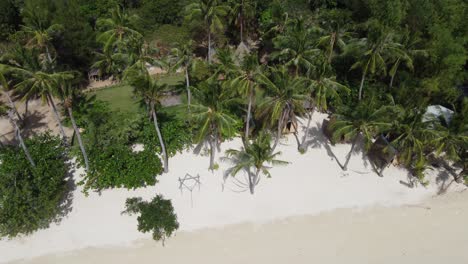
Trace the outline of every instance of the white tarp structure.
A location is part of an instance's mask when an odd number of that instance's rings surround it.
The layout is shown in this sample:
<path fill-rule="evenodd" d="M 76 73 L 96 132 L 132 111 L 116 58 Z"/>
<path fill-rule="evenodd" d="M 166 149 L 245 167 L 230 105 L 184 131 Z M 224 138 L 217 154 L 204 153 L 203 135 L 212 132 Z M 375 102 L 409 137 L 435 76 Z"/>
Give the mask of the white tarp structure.
<path fill-rule="evenodd" d="M 423 117 L 423 122 L 425 122 L 439 119 L 439 117 L 443 117 L 445 119 L 446 123 L 450 123 L 451 120 L 454 113 L 453 111 L 443 106 L 439 105 L 430 105 L 432 106 L 428 106 L 426 111 Z"/>

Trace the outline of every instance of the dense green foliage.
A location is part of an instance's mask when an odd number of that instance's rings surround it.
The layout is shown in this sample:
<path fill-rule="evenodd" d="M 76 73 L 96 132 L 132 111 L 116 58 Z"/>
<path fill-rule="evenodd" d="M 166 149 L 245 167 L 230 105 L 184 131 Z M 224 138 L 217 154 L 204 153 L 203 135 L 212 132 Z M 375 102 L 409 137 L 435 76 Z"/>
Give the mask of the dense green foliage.
<path fill-rule="evenodd" d="M 0 158 L 1 162 L 0 171 L 0 236 L 6 236 L 13 237 L 19 234 L 27 234 L 41 228 L 46 228 L 52 221 L 59 220 L 60 216 L 68 210 L 69 203 L 67 195 L 68 191 L 66 178 L 69 172 L 65 150 L 59 139 L 46 134 L 37 136 L 26 141 L 30 153 L 37 166 L 33 168 L 26 158 L 22 150 L 16 146 L 9 146 L 0 149 Z"/>
<path fill-rule="evenodd" d="M 154 240 L 160 241 L 161 239 L 164 244 L 165 239 L 169 238 L 179 227 L 176 214 L 174 213 L 174 209 L 170 200 L 165 199 L 160 195 L 156 195 L 150 202 L 144 201 L 140 198 L 130 198 L 126 200 L 126 210 L 122 213 L 133 214 L 140 214 L 137 218 L 138 224 L 138 231 L 145 233 L 151 232 Z"/>
<path fill-rule="evenodd" d="M 0 16 L 0 38 L 6 48 L 0 50 L 0 70 L 13 94 L 26 99 L 41 97 L 51 104 L 57 123 L 61 124 L 53 98 L 60 98 L 63 105 L 72 110 L 79 127 L 84 129 L 83 139 L 91 165 L 85 180 L 88 188 L 99 189 L 114 187 L 134 188 L 156 183 L 156 176 L 162 172 L 159 156 L 163 157 L 164 171 L 168 170 L 168 158 L 192 143 L 196 143 L 195 153 L 210 151 L 210 169 L 216 169 L 215 158 L 220 145 L 228 139 L 240 134 L 246 151 L 262 135 L 268 134 L 273 137 L 272 154 L 285 131 L 294 131 L 300 152 L 307 152 L 307 137 L 314 111 L 327 112 L 334 123 L 329 127 L 332 141 L 352 142 L 351 153 L 357 140 L 363 137 L 366 144 L 364 155 L 377 137 L 384 137 L 397 151 L 397 160 L 422 181 L 425 169 L 436 163 L 434 156 L 440 156 L 456 169 L 458 181 L 468 173 L 467 150 L 466 105 L 468 42 L 468 3 L 463 0 L 350 0 L 276 0 L 272 1 L 232 0 L 51 0 L 7 0 L 0 5 L 5 11 Z M 111 102 L 111 108 L 80 93 L 89 71 L 96 72 L 93 77 L 120 82 L 121 86 L 96 92 L 99 98 Z M 429 105 L 441 105 L 453 111 L 453 120 L 422 120 Z M 186 82 L 167 85 L 155 73 L 155 66 L 178 74 Z M 299 119 L 307 120 L 306 131 L 301 142 L 295 127 Z M 184 105 L 165 108 L 164 101 L 181 99 Z M 145 143 L 145 151 L 133 153 L 130 147 L 136 143 Z M 64 96 L 65 87 L 78 91 L 76 97 Z M 350 155 L 342 167 L 346 170 Z M 141 108 L 135 102 L 141 99 Z"/>

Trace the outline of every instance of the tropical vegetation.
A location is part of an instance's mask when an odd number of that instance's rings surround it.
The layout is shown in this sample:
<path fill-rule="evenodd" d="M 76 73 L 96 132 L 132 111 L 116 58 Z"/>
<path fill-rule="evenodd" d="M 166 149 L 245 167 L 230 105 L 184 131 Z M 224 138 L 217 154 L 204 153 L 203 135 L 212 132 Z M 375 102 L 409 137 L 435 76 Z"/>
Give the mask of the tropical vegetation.
<path fill-rule="evenodd" d="M 59 201 L 67 191 L 64 177 L 70 172 L 67 163 L 71 159 L 84 169 L 83 183 L 85 192 L 116 188 L 138 188 L 156 184 L 160 175 L 176 165 L 169 162 L 176 153 L 189 149 L 198 154 L 207 154 L 207 168 L 213 171 L 218 168 L 217 157 L 231 161 L 233 166 L 226 175 L 234 176 L 242 171 L 248 175 L 248 188 L 253 195 L 262 174 L 270 177 L 270 166 L 286 164 L 277 149 L 287 132 L 294 134 L 300 153 L 307 152 L 312 117 L 316 111 L 328 114 L 329 143 L 351 143 L 349 153 L 340 168 L 347 170 L 353 152 L 359 151 L 369 159 L 371 146 L 381 137 L 387 144 L 385 151 L 395 148 L 395 163 L 408 169 L 414 182 L 425 183 L 425 170 L 441 161 L 459 183 L 468 178 L 468 69 L 468 4 L 463 0 L 350 0 L 309 1 L 305 0 L 99 0 L 7 0 L 0 3 L 0 75 L 1 91 L 5 99 L 0 112 L 13 126 L 14 140 L 2 142 L 0 174 L 0 234 L 10 236 L 27 233 L 46 226 L 62 212 Z M 170 202 L 158 196 L 150 202 L 134 199 L 127 202 L 128 212 L 139 213 L 139 230 L 153 232 L 155 239 L 163 239 L 171 235 L 178 225 Z M 18 104 L 28 110 L 28 103 L 38 99 L 49 106 L 62 141 L 51 135 L 32 136 L 27 132 L 29 112 L 19 114 Z M 100 93 L 116 94 L 126 88 L 128 105 L 96 99 Z M 441 106 L 453 113 L 450 118 L 427 117 L 428 106 Z M 238 136 L 242 138 L 242 148 L 219 153 L 223 143 Z M 88 91 L 88 83 L 107 81 L 111 86 L 99 91 Z M 178 75 L 181 79 L 168 84 L 162 76 Z M 164 227 L 158 211 L 172 221 Z M 356 148 L 361 140 L 364 148 Z M 34 208 L 30 201 L 38 201 Z"/>

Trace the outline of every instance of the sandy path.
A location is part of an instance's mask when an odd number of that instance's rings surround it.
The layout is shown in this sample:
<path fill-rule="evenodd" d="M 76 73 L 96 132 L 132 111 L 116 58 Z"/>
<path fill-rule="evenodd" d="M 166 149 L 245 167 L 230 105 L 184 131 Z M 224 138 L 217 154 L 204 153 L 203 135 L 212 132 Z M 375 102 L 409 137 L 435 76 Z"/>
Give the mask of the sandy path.
<path fill-rule="evenodd" d="M 343 209 L 317 216 L 296 217 L 261 225 L 257 224 L 247 224 L 232 226 L 222 229 L 212 229 L 194 232 L 180 233 L 163 247 L 158 243 L 148 240 L 141 240 L 132 247 L 118 248 L 91 248 L 71 253 L 44 257 L 17 263 L 40 264 L 65 263 L 69 264 L 80 263 L 111 263 L 115 264 L 134 263 L 169 263 L 173 264 L 200 263 L 212 264 L 219 263 L 266 263 L 273 264 L 296 263 L 338 263 L 356 264 L 367 263 L 410 264 L 419 263 L 430 264 L 449 263 L 454 264 L 468 263 L 468 229 L 466 225 L 468 218 L 468 192 L 444 195 L 428 201 L 420 206 L 392 208 L 376 208 L 359 211 L 348 209 Z"/>
<path fill-rule="evenodd" d="M 228 225 L 243 223 L 264 223 L 301 215 L 315 215 L 341 208 L 363 208 L 375 206 L 386 206 L 393 207 L 411 204 L 417 204 L 437 194 L 443 186 L 449 186 L 449 191 L 460 190 L 465 186 L 458 185 L 443 171 L 429 170 L 427 176 L 433 183 L 426 188 L 421 187 L 410 189 L 398 182 L 407 180 L 407 170 L 391 166 L 384 173 L 384 177 L 379 177 L 372 171 L 359 150 L 354 154 L 350 163 L 348 172 L 344 173 L 327 153 L 323 137 L 317 132 L 311 138 L 311 149 L 304 155 L 299 153 L 293 136 L 286 137 L 277 148 L 283 153 L 279 158 L 290 162 L 288 166 L 271 168 L 272 179 L 262 179 L 253 197 L 246 192 L 246 188 L 240 187 L 238 182 L 231 178 L 223 182 L 223 173 L 230 165 L 220 162 L 220 169 L 212 173 L 207 171 L 209 160 L 208 156 L 196 156 L 189 150 L 170 159 L 170 172 L 158 178 L 160 182 L 155 186 L 131 191 L 120 189 L 107 190 L 100 194 L 92 193 L 86 198 L 78 187 L 74 192 L 72 211 L 58 224 L 52 224 L 48 229 L 40 230 L 29 236 L 16 238 L 12 240 L 0 240 L 0 262 L 46 255 L 94 247 L 121 246 L 130 245 L 137 240 L 150 238 L 149 234 L 139 233 L 136 228 L 136 216 L 121 215 L 126 198 L 138 196 L 149 199 L 159 192 L 172 201 L 180 223 L 180 231 L 177 238 L 186 236 L 183 232 L 217 227 L 222 228 Z M 201 176 L 201 189 L 193 191 L 193 207 L 190 200 L 190 193 L 185 190 L 182 194 L 179 189 L 178 179 L 188 173 Z M 350 148 L 349 144 L 342 144 L 330 148 L 342 162 Z M 214 255 L 224 252 L 232 255 L 239 254 L 226 247 L 218 249 L 223 244 L 218 239 L 218 247 L 213 247 Z M 237 139 L 223 144 L 221 154 L 228 148 L 239 148 L 241 141 Z M 325 115 L 315 114 L 312 131 L 321 131 L 319 127 Z M 335 243 L 318 239 L 306 243 Z M 340 240 L 344 251 L 346 243 L 353 244 L 351 240 Z M 394 218 L 394 221 L 403 223 L 409 219 Z M 382 225 L 385 229 L 391 233 L 391 225 Z M 198 244 L 198 238 L 189 236 L 192 242 Z M 236 243 L 250 243 L 246 237 Z M 350 217 L 339 218 L 334 221 L 344 221 Z M 75 181 L 80 178 L 78 171 L 75 175 Z M 307 239 L 315 237 L 313 231 Z M 174 243 L 170 242 L 169 250 Z M 242 174 L 238 179 L 242 182 Z M 207 232 L 213 236 L 218 234 Z"/>

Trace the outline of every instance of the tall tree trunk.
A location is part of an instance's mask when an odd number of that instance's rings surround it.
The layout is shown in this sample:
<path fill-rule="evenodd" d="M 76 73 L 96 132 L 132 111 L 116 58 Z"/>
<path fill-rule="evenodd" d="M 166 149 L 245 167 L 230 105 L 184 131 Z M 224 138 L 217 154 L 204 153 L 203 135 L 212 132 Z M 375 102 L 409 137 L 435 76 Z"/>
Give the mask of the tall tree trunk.
<path fill-rule="evenodd" d="M 186 82 L 187 96 L 187 100 L 189 111 L 190 111 L 191 100 L 191 96 L 190 83 L 188 70 L 188 66 L 189 65 L 185 66 L 185 74 Z"/>
<path fill-rule="evenodd" d="M 88 158 L 84 145 L 82 141 L 81 135 L 79 129 L 76 124 L 71 107 L 68 107 L 67 110 L 74 129 L 75 133 L 77 139 L 83 156 L 85 163 L 85 167 L 86 171 L 89 171 L 89 162 Z"/>
<path fill-rule="evenodd" d="M 283 112 L 281 117 L 279 121 L 278 120 L 277 134 L 274 145 L 273 146 L 271 150 L 271 153 L 273 153 L 277 146 L 282 135 L 283 124 L 284 120 L 287 117 L 286 112 Z"/>
<path fill-rule="evenodd" d="M 347 156 L 346 155 L 346 160 L 344 165 L 343 166 L 343 170 L 346 171 L 347 171 L 347 167 L 350 160 L 351 156 L 356 144 L 359 137 L 359 133 L 355 138 L 352 143 L 351 149 Z"/>
<path fill-rule="evenodd" d="M 248 174 L 249 188 L 250 192 L 253 196 L 254 192 L 254 180 L 253 182 L 254 176 L 251 171 L 250 166 L 247 172 Z"/>
<path fill-rule="evenodd" d="M 239 14 L 240 24 L 240 40 L 242 44 L 244 40 L 243 39 L 243 32 L 244 22 L 243 15 L 244 1 L 242 0 L 241 3 L 241 9 Z"/>
<path fill-rule="evenodd" d="M 47 58 L 49 62 L 51 65 L 52 67 L 52 61 L 51 54 L 50 54 L 48 46 L 46 44 L 45 49 L 46 47 L 46 52 Z"/>
<path fill-rule="evenodd" d="M 13 101 L 10 96 L 8 91 L 6 90 L 3 92 L 5 93 L 10 106 L 10 107 L 15 114 L 18 118 L 20 122 L 23 122 L 23 119 L 19 113 Z"/>
<path fill-rule="evenodd" d="M 253 88 L 252 90 L 251 85 L 249 82 L 249 98 L 246 121 L 245 135 L 245 139 L 248 143 L 249 138 L 250 126 L 251 113 L 253 98 Z"/>
<path fill-rule="evenodd" d="M 361 101 L 362 97 L 362 90 L 364 85 L 365 79 L 367 73 L 367 69 L 366 68 L 363 72 L 363 73 L 360 85 L 359 92 L 359 101 Z"/>
<path fill-rule="evenodd" d="M 256 168 L 256 171 L 251 182 L 250 191 L 252 195 L 254 194 L 254 190 L 256 185 L 258 184 L 259 180 L 259 175 L 261 171 L 260 169 Z"/>
<path fill-rule="evenodd" d="M 162 136 L 158 125 L 157 116 L 155 111 L 154 102 L 151 102 L 151 110 L 155 127 L 158 137 L 161 147 L 163 156 L 164 164 L 164 173 L 167 173 L 168 171 L 168 156 L 166 150 L 165 144 L 164 144 Z"/>
<path fill-rule="evenodd" d="M 210 162 L 209 169 L 212 171 L 214 171 L 215 167 L 215 163 L 216 149 L 216 144 L 217 144 L 216 140 L 217 140 L 215 135 L 211 135 L 210 140 Z"/>
<path fill-rule="evenodd" d="M 47 96 L 49 100 L 50 105 L 52 106 L 53 112 L 60 129 L 60 131 L 62 135 L 62 139 L 66 145 L 67 142 L 66 135 L 64 131 L 64 129 L 62 125 L 60 117 L 56 108 L 56 106 L 51 95 L 49 93 Z"/>
<path fill-rule="evenodd" d="M 11 112 L 8 114 L 9 118 L 9 119 L 14 128 L 16 136 L 22 149 L 25 154 L 25 155 L 32 167 L 36 167 L 35 163 L 32 158 L 26 145 L 25 144 L 23 139 L 21 135 L 20 129 L 15 121 L 12 113 Z"/>
<path fill-rule="evenodd" d="M 334 46 L 336 39 L 336 32 L 334 32 L 331 34 L 330 41 L 330 50 L 328 58 L 328 63 L 331 63 L 332 55 L 333 54 Z"/>
<path fill-rule="evenodd" d="M 208 64 L 211 64 L 211 58 L 212 54 L 211 45 L 211 31 L 212 30 L 208 29 Z"/>
<path fill-rule="evenodd" d="M 310 126 L 314 110 L 312 109 L 309 114 L 308 116 L 308 120 L 306 128 L 303 136 L 302 141 L 299 148 L 300 150 L 301 151 L 306 151 L 306 147 L 305 146 L 306 140 L 308 136 Z"/>
<path fill-rule="evenodd" d="M 25 104 L 25 111 L 23 115 L 23 120 L 27 118 L 28 113 L 29 109 L 29 99 L 26 99 Z"/>

